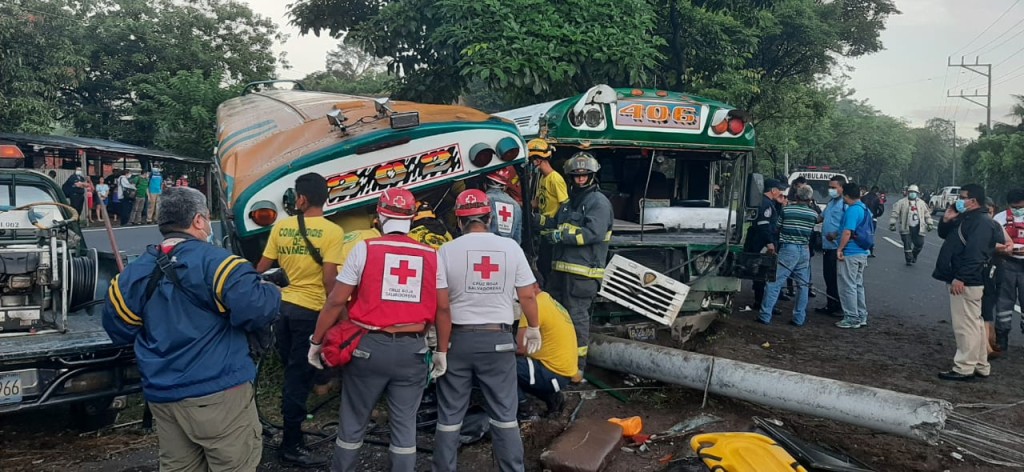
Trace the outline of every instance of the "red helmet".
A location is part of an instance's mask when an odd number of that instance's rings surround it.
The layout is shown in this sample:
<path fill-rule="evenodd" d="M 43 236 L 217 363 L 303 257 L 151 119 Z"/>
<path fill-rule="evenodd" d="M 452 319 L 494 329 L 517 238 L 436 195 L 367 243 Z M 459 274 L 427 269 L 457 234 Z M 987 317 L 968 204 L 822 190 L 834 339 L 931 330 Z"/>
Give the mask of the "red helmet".
<path fill-rule="evenodd" d="M 382 192 L 377 207 L 377 214 L 383 217 L 398 219 L 412 219 L 415 214 L 416 208 L 416 202 L 415 198 L 411 192 L 405 189 L 399 188 L 390 188 Z"/>
<path fill-rule="evenodd" d="M 512 187 L 518 184 L 518 175 L 515 171 L 512 166 L 507 166 L 487 175 L 487 178 L 492 181 L 507 187 Z"/>
<path fill-rule="evenodd" d="M 491 211 L 489 199 L 483 191 L 475 189 L 472 189 L 461 192 L 457 197 L 455 207 L 455 216 L 462 217 L 478 216 L 490 214 Z"/>

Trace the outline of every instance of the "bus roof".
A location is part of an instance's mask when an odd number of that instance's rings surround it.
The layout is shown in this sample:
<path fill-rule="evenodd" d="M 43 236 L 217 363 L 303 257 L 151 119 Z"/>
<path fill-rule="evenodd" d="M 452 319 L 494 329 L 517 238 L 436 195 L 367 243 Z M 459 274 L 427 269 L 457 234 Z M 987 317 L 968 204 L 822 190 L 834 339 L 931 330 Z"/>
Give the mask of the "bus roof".
<path fill-rule="evenodd" d="M 521 134 L 527 139 L 542 137 L 552 143 L 561 143 L 586 148 L 616 147 L 729 151 L 751 151 L 755 145 L 755 132 L 746 114 L 724 103 L 684 93 L 650 89 L 612 88 L 606 85 L 597 85 L 583 94 L 568 98 L 525 107 L 494 114 L 515 122 Z M 731 133 L 728 126 L 732 120 L 738 120 L 737 126 Z M 715 129 L 714 125 L 724 122 L 724 129 Z"/>

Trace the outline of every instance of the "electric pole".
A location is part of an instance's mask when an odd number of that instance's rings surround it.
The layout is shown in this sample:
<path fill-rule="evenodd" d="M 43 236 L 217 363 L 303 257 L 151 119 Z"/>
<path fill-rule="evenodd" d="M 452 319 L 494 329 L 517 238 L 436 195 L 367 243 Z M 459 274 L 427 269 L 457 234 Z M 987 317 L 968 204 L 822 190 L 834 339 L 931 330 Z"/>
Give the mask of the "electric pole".
<path fill-rule="evenodd" d="M 953 148 L 952 157 L 952 180 L 951 185 L 956 186 L 956 171 L 957 165 L 956 146 L 956 123 L 954 120 L 952 123 L 953 127 L 952 140 L 952 150 Z"/>
<path fill-rule="evenodd" d="M 982 107 L 986 109 L 987 114 L 986 123 L 986 129 L 991 132 L 991 116 L 992 68 L 992 64 L 980 64 L 977 55 L 973 64 L 965 63 L 963 55 L 959 64 L 953 64 L 950 57 L 947 60 L 948 67 L 959 67 L 970 71 L 987 78 L 987 84 L 986 93 L 979 94 L 977 88 L 973 94 L 964 94 L 962 88 L 959 94 L 950 94 L 947 89 L 947 97 L 953 97 L 962 98 Z M 987 100 L 983 103 L 974 98 L 984 98 Z"/>

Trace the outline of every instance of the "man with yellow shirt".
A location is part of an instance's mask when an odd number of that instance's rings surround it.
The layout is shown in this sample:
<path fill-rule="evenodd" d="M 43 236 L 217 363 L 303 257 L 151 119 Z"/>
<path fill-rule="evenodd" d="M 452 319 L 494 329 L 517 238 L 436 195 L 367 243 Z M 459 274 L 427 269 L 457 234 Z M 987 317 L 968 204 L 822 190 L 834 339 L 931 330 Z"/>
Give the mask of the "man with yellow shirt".
<path fill-rule="evenodd" d="M 543 227 L 548 220 L 553 220 L 557 214 L 562 204 L 568 201 L 569 197 L 566 183 L 563 177 L 552 168 L 551 159 L 555 149 L 543 139 L 537 138 L 528 142 L 528 158 L 541 174 L 537 185 L 532 207 L 537 210 L 539 219 L 539 227 Z M 540 244 L 537 265 L 545 280 L 551 269 L 552 246 L 542 239 Z"/>
<path fill-rule="evenodd" d="M 526 416 L 524 408 L 527 402 L 526 392 L 543 400 L 547 406 L 547 416 L 551 417 L 559 414 L 564 406 L 564 397 L 562 390 L 570 380 L 579 375 L 576 336 L 573 323 L 567 310 L 547 293 L 542 291 L 538 285 L 534 284 L 538 311 L 539 326 L 544 343 L 539 351 L 533 354 L 527 354 L 524 339 L 527 322 L 525 317 L 520 319 L 520 328 L 517 338 L 518 351 L 517 364 L 520 410 L 520 417 Z"/>
<path fill-rule="evenodd" d="M 296 200 L 295 205 L 296 215 L 279 222 L 272 229 L 265 249 L 257 267 L 257 272 L 266 272 L 276 261 L 290 279 L 290 285 L 282 291 L 280 316 L 275 326 L 278 351 L 284 366 L 285 377 L 282 392 L 283 437 L 279 451 L 279 460 L 284 464 L 305 467 L 317 467 L 327 463 L 327 458 L 313 453 L 305 447 L 301 426 L 307 415 L 306 403 L 313 385 L 315 370 L 307 361 L 309 338 L 313 334 L 319 313 L 326 301 L 326 295 L 333 288 L 340 264 L 344 263 L 343 252 L 344 230 L 324 217 L 322 208 L 328 197 L 327 182 L 320 174 L 308 173 L 297 178 L 295 185 Z"/>

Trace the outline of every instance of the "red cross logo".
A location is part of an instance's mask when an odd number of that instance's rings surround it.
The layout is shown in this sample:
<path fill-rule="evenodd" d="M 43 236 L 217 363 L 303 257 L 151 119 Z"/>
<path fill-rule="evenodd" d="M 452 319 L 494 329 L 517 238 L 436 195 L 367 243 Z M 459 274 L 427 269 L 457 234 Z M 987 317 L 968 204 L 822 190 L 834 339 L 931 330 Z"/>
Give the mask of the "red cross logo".
<path fill-rule="evenodd" d="M 502 205 L 500 210 L 498 213 L 501 218 L 503 222 L 508 221 L 509 219 L 513 214 L 508 210 L 507 206 Z"/>
<path fill-rule="evenodd" d="M 484 280 L 490 280 L 492 273 L 497 271 L 501 268 L 497 265 L 491 263 L 490 256 L 483 256 L 480 263 L 474 264 L 473 270 L 481 274 L 481 278 Z"/>
<path fill-rule="evenodd" d="M 402 260 L 398 267 L 393 267 L 390 272 L 391 275 L 396 277 L 400 280 L 397 282 L 401 285 L 406 285 L 409 278 L 415 277 L 417 275 L 417 271 L 409 267 L 409 262 L 406 260 Z"/>

